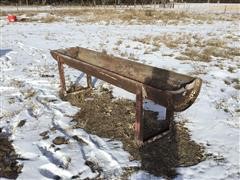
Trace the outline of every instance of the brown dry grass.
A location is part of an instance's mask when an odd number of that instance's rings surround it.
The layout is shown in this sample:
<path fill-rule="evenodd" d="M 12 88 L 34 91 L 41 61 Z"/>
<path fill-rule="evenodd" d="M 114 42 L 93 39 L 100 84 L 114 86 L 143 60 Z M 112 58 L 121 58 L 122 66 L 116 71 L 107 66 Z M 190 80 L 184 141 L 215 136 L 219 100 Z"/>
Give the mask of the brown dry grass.
<path fill-rule="evenodd" d="M 179 56 L 175 58 L 181 60 L 187 60 L 202 61 L 207 62 L 211 61 L 214 57 L 224 59 L 232 59 L 236 56 L 240 56 L 240 48 L 221 47 L 217 46 L 206 46 L 206 47 L 202 49 L 192 48 L 186 48 L 182 53 L 183 56 Z"/>
<path fill-rule="evenodd" d="M 208 49 L 210 48 L 203 49 L 203 50 L 199 52 L 199 50 L 198 49 L 194 49 L 188 48 L 182 53 L 185 57 L 185 59 L 190 60 L 199 61 L 203 61 L 208 62 L 210 61 L 212 57 L 211 58 L 212 53 L 211 53 L 213 49 L 212 48 Z M 181 60 L 178 58 L 177 58 L 177 59 Z"/>
<path fill-rule="evenodd" d="M 224 11 L 228 12 L 235 11 L 239 12 L 240 11 L 240 7 L 239 4 L 226 4 L 228 5 L 216 6 L 211 6 L 208 8 L 212 10 L 210 11 L 219 11 L 226 12 Z"/>
<path fill-rule="evenodd" d="M 60 18 L 52 15 L 47 15 L 47 16 L 40 19 L 40 22 L 45 23 L 51 23 L 55 22 L 60 21 Z"/>
<path fill-rule="evenodd" d="M 158 48 L 162 46 L 160 45 L 164 45 L 167 47 L 171 49 L 179 49 L 180 53 L 182 54 L 176 57 L 175 58 L 179 60 L 189 60 L 209 62 L 210 61 L 215 57 L 225 59 L 233 59 L 235 55 L 236 56 L 240 56 L 240 48 L 236 47 L 230 47 L 225 39 L 221 39 L 213 38 L 206 39 L 200 35 L 188 33 L 181 33 L 172 35 L 172 34 L 165 33 L 164 35 L 156 36 L 148 36 L 150 35 L 140 38 L 135 38 L 132 40 L 140 42 L 144 44 L 151 45 Z"/>
<path fill-rule="evenodd" d="M 11 140 L 3 133 L 1 127 L 0 130 L 0 169 L 0 179 L 3 178 L 13 179 L 17 179 L 18 175 L 19 173 L 20 175 L 23 166 L 18 163 L 18 159 L 20 159 L 19 155 L 17 154 L 16 153 Z M 19 125 L 18 128 L 20 128 Z"/>
<path fill-rule="evenodd" d="M 101 9 L 99 10 L 85 11 L 84 13 L 80 11 L 70 12 L 69 11 L 61 12 L 61 14 L 68 15 L 80 16 L 80 19 L 82 15 L 88 16 L 85 20 L 81 19 L 81 22 L 90 22 L 107 21 L 105 22 L 114 21 L 121 21 L 131 23 L 140 23 L 138 22 L 145 23 L 155 23 L 156 21 L 160 21 L 167 22 L 171 20 L 185 20 L 185 18 L 189 18 L 190 16 L 189 17 L 186 13 L 180 12 L 171 12 L 163 11 L 143 10 L 130 10 L 132 9 L 125 10 L 121 10 L 107 9 L 105 10 Z M 53 12 L 57 14 L 59 13 L 57 12 Z"/>
<path fill-rule="evenodd" d="M 116 43 L 117 46 L 119 46 L 124 42 L 122 40 L 118 40 Z"/>
<path fill-rule="evenodd" d="M 157 47 L 161 47 L 162 43 L 163 44 L 168 47 L 171 48 L 177 48 L 178 46 L 177 41 L 172 38 L 174 37 L 167 34 L 164 35 L 160 36 L 146 36 L 142 38 L 135 38 L 134 41 L 136 41 L 140 42 L 144 44 L 152 45 Z"/>
<path fill-rule="evenodd" d="M 157 22 L 170 23 L 168 24 L 188 23 L 186 22 L 193 23 L 197 23 L 197 24 L 205 22 L 213 22 L 213 20 L 219 20 L 230 21 L 235 20 L 239 18 L 234 15 L 230 15 L 226 14 L 222 16 L 213 14 L 199 14 L 187 12 L 165 11 L 156 10 L 132 9 L 108 9 L 98 8 L 94 9 L 88 8 L 82 8 L 80 9 L 71 9 L 67 10 L 61 9 L 62 10 L 40 11 L 23 11 L 11 12 L 18 16 L 24 14 L 30 17 L 39 13 L 50 13 L 59 17 L 69 16 L 78 17 L 78 21 L 86 23 L 87 22 L 96 22 L 103 21 L 107 22 L 120 21 L 126 22 L 131 24 L 134 23 L 140 23 L 153 24 Z M 7 16 L 6 12 L 1 11 L 1 16 Z"/>
<path fill-rule="evenodd" d="M 132 40 L 136 41 L 141 42 L 141 43 L 151 45 L 158 47 L 162 46 L 160 45 L 164 45 L 167 47 L 172 49 L 180 47 L 183 45 L 188 45 L 186 46 L 191 47 L 196 46 L 196 44 L 200 45 L 200 43 L 201 37 L 200 37 L 196 35 L 181 33 L 177 35 L 174 35 L 166 33 L 165 34 L 157 36 L 146 36 L 142 38 L 136 38 Z"/>
<path fill-rule="evenodd" d="M 224 79 L 224 83 L 229 86 L 231 86 L 237 90 L 240 90 L 240 78 L 227 78 L 229 79 Z M 234 73 L 235 69 L 236 68 L 230 67 L 230 69 L 228 69 L 229 72 Z"/>

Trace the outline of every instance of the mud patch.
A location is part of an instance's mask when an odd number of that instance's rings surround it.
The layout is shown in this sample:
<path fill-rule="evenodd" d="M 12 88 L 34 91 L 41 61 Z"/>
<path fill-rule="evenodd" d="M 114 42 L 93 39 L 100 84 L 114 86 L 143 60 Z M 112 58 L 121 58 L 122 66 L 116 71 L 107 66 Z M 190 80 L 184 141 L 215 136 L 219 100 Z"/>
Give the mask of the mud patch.
<path fill-rule="evenodd" d="M 17 160 L 18 158 L 18 156 L 15 151 L 11 143 L 8 138 L 5 134 L 1 133 L 1 127 L 0 130 L 0 178 L 2 177 L 4 178 L 15 179 L 17 178 L 19 173 L 21 172 L 22 166 L 18 164 Z"/>
<path fill-rule="evenodd" d="M 77 123 L 74 128 L 84 128 L 88 133 L 95 134 L 101 137 L 119 140 L 123 143 L 123 148 L 132 155 L 132 160 L 141 160 L 142 164 L 140 169 L 147 171 L 155 175 L 170 178 L 177 176 L 176 167 L 183 166 L 189 166 L 194 165 L 204 160 L 204 154 L 203 156 L 204 148 L 192 141 L 188 131 L 183 123 L 176 123 L 172 120 L 168 133 L 160 139 L 151 143 L 149 143 L 140 148 L 138 146 L 134 140 L 135 138 L 134 132 L 135 112 L 135 102 L 127 99 L 114 99 L 110 91 L 105 89 L 101 89 L 97 91 L 94 91 L 90 89 L 78 89 L 77 92 L 71 92 L 73 89 L 63 99 L 70 101 L 72 104 L 81 108 L 81 110 L 75 115 L 74 120 Z M 165 128 L 169 121 L 161 121 L 157 120 L 158 113 L 144 110 L 144 130 L 143 135 L 145 138 L 153 135 L 160 131 L 168 130 Z M 138 168 L 133 169 L 127 169 L 123 175 L 124 177 L 128 177 L 134 171 L 138 170 Z"/>

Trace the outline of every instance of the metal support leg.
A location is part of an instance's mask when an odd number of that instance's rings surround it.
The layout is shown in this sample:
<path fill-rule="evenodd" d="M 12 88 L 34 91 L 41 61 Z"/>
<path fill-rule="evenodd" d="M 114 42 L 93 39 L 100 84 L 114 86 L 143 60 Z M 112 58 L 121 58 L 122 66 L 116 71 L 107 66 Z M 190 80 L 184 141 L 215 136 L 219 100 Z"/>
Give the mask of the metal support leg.
<path fill-rule="evenodd" d="M 140 88 L 137 90 L 136 97 L 136 113 L 135 130 L 135 136 L 138 144 L 141 145 L 142 145 L 143 141 L 143 120 L 142 116 L 143 112 L 143 101 L 142 92 L 142 88 Z"/>
<path fill-rule="evenodd" d="M 172 109 L 174 108 L 169 107 L 167 108 L 166 109 L 166 120 L 170 122 L 171 120 L 172 122 L 173 118 L 174 113 Z"/>
<path fill-rule="evenodd" d="M 166 129 L 170 129 L 171 131 L 171 126 L 173 123 L 174 112 L 172 107 L 168 107 L 166 110 Z"/>
<path fill-rule="evenodd" d="M 88 88 L 92 88 L 93 87 L 92 84 L 92 80 L 91 76 L 87 74 L 87 86 Z"/>
<path fill-rule="evenodd" d="M 64 70 L 63 64 L 60 60 L 59 58 L 58 61 L 58 67 L 60 79 L 61 90 L 61 94 L 64 95 L 66 92 L 66 87 L 65 83 Z"/>

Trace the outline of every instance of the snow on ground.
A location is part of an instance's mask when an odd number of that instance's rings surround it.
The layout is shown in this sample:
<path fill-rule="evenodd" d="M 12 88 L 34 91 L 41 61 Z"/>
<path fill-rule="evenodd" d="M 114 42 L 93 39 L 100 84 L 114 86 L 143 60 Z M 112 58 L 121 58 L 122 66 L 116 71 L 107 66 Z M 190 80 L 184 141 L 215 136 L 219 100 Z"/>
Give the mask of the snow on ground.
<path fill-rule="evenodd" d="M 232 59 L 223 60 L 215 58 L 210 62 L 198 62 L 177 60 L 172 56 L 167 56 L 163 54 L 171 54 L 178 55 L 178 49 L 170 49 L 162 45 L 158 51 L 153 51 L 149 53 L 144 53 L 148 46 L 134 40 L 134 39 L 148 35 L 160 35 L 168 32 L 176 36 L 180 33 L 191 33 L 199 35 L 205 38 L 209 38 L 209 34 L 216 38 L 222 38 L 226 35 L 230 34 L 238 38 L 238 41 L 229 42 L 232 46 L 239 47 L 239 23 L 230 21 L 214 21 L 213 23 L 169 25 L 159 23 L 154 25 L 92 24 L 87 24 L 71 22 L 57 22 L 49 24 L 34 22 L 26 23 L 22 22 L 8 23 L 2 16 L 1 23 L 1 38 L 0 57 L 1 69 L 0 90 L 1 96 L 0 127 L 4 127 L 4 131 L 12 133 L 12 140 L 18 154 L 24 159 L 18 161 L 24 165 L 18 179 L 51 179 L 57 176 L 67 180 L 72 177 L 87 178 L 95 178 L 99 176 L 98 171 L 93 171 L 84 161 L 90 161 L 96 163 L 106 179 L 117 179 L 125 167 L 140 166 L 139 162 L 129 160 L 129 153 L 123 150 L 121 142 L 101 138 L 95 135 L 88 134 L 82 129 L 71 129 L 72 117 L 79 109 L 72 106 L 67 102 L 63 102 L 58 96 L 59 82 L 56 62 L 50 57 L 49 50 L 76 46 L 89 48 L 100 51 L 104 50 L 117 56 L 125 55 L 130 57 L 133 52 L 135 57 L 143 63 L 187 74 L 193 74 L 203 79 L 203 86 L 200 94 L 195 104 L 187 110 L 176 115 L 175 121 L 187 121 L 187 126 L 190 130 L 194 140 L 204 145 L 209 156 L 206 160 L 195 166 L 177 169 L 180 174 L 176 179 L 240 179 L 239 164 L 239 130 L 240 102 L 239 89 L 233 87 L 240 76 L 240 60 L 237 56 Z M 66 68 L 66 81 L 80 79 L 81 85 L 86 83 L 80 72 Z M 142 170 L 132 175 L 131 179 L 164 179 L 161 177 L 155 177 Z M 57 148 L 52 145 L 52 140 L 58 136 L 65 136 L 70 143 L 61 145 Z M 120 97 L 133 98 L 133 95 L 114 87 L 114 95 Z M 39 134 L 46 131 L 50 139 L 44 140 Z M 19 122 L 23 120 L 27 121 L 24 126 L 18 127 Z M 73 136 L 80 138 L 84 143 L 77 141 Z M 229 67 L 234 68 L 230 72 Z M 103 84 L 99 80 L 97 84 Z"/>

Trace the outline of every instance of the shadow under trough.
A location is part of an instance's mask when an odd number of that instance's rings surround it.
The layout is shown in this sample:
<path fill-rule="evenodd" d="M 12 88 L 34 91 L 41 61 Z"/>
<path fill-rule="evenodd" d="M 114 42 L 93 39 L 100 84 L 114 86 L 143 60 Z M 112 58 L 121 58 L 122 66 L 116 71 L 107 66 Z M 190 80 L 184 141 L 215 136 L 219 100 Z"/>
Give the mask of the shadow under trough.
<path fill-rule="evenodd" d="M 127 99 L 114 99 L 110 91 L 102 88 L 97 90 L 87 89 L 72 87 L 68 92 L 68 93 L 63 99 L 68 101 L 75 106 L 81 107 L 81 110 L 75 115 L 74 120 L 77 124 L 73 128 L 82 128 L 89 133 L 98 135 L 100 137 L 120 140 L 123 144 L 124 149 L 130 153 L 132 157 L 131 160 L 140 160 L 142 166 L 138 168 L 153 174 L 156 176 L 161 176 L 170 179 L 177 175 L 176 167 L 191 166 L 201 162 L 204 158 L 204 148 L 195 142 L 192 141 L 188 130 L 184 125 L 184 123 L 178 123 L 174 122 L 173 115 L 170 119 L 161 121 L 158 120 L 158 112 L 154 112 L 149 110 L 144 110 L 144 137 L 148 137 L 154 135 L 160 131 L 167 131 L 166 123 L 170 121 L 170 127 L 166 134 L 154 142 L 148 143 L 141 147 L 138 146 L 134 140 L 135 102 Z M 127 169 L 123 176 L 127 177 L 134 171 L 138 169 Z"/>
<path fill-rule="evenodd" d="M 2 128 L 0 128 L 0 179 L 3 178 L 16 179 L 21 172 L 22 168 L 22 164 L 21 166 L 17 161 L 19 159 L 19 155 L 17 154 L 16 153 L 11 140 L 9 140 L 9 134 L 5 133 L 2 132 Z"/>

